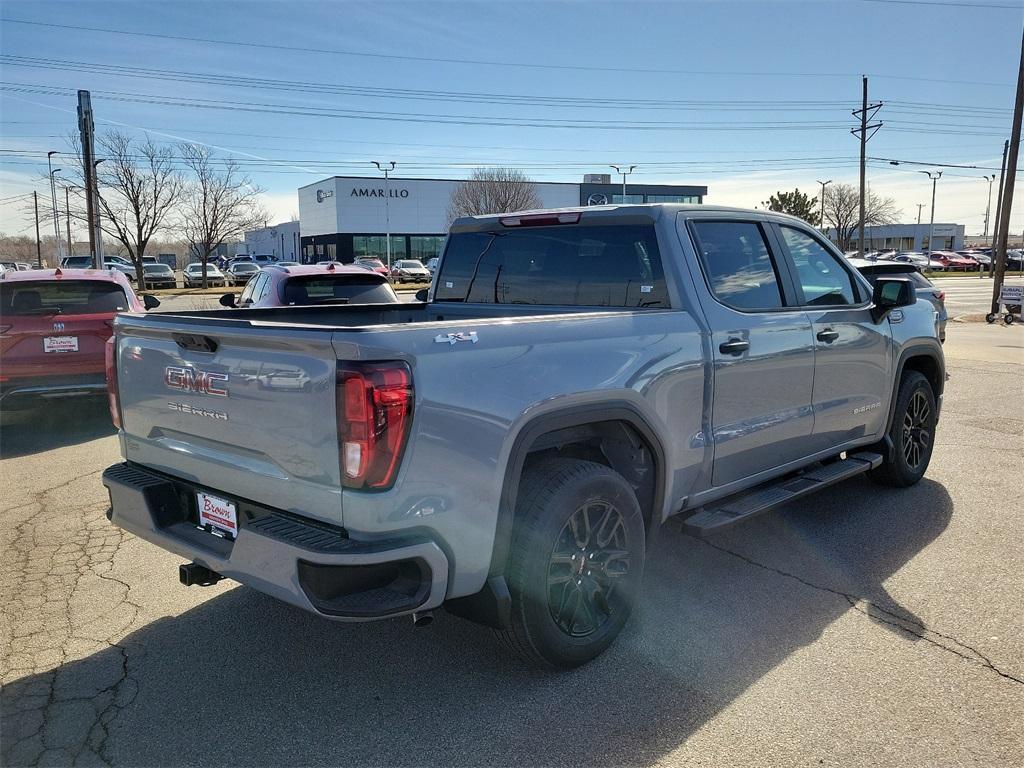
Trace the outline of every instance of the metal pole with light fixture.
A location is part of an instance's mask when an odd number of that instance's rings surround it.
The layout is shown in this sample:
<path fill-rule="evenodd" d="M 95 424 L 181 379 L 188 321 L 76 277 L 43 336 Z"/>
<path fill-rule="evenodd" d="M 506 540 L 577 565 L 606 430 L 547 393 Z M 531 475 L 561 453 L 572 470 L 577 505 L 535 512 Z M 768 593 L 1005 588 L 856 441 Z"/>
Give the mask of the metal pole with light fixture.
<path fill-rule="evenodd" d="M 816 180 L 822 186 L 822 192 L 820 202 L 820 218 L 819 229 L 824 232 L 824 216 L 825 194 L 825 189 L 827 185 L 832 183 L 832 180 L 824 181 Z"/>
<path fill-rule="evenodd" d="M 69 257 L 74 255 L 73 250 L 73 244 L 71 234 L 71 223 L 69 199 L 70 186 L 65 186 L 65 210 L 66 218 L 67 240 L 67 254 Z"/>
<path fill-rule="evenodd" d="M 394 170 L 396 165 L 394 161 L 390 161 L 387 166 L 377 161 L 372 161 L 379 171 L 383 172 L 385 180 L 385 203 L 386 225 L 386 254 L 388 271 L 390 276 L 392 267 L 392 263 L 390 235 L 390 225 L 389 204 L 390 200 L 389 183 L 389 173 Z"/>
<path fill-rule="evenodd" d="M 943 171 L 918 171 L 927 175 L 933 182 L 933 186 L 930 223 L 929 232 L 929 243 L 927 252 L 929 259 L 934 249 L 933 238 L 935 206 L 937 180 L 942 176 Z"/>
<path fill-rule="evenodd" d="M 990 212 L 991 210 L 991 199 L 992 185 L 997 175 L 993 174 L 991 175 L 985 175 L 979 178 L 987 181 L 988 185 L 988 199 L 986 209 L 984 227 L 983 237 L 987 238 L 988 234 Z"/>
<path fill-rule="evenodd" d="M 622 204 L 626 203 L 627 176 L 632 173 L 637 166 L 635 165 L 631 165 L 626 168 L 626 166 L 610 165 L 616 172 L 621 174 L 623 179 L 622 184 Z"/>
<path fill-rule="evenodd" d="M 53 169 L 51 160 L 53 155 L 60 153 L 56 151 L 48 151 L 47 156 L 51 194 L 51 208 L 53 219 L 57 263 L 60 264 L 62 253 L 61 241 L 59 234 L 59 216 L 57 210 L 54 176 L 54 173 L 58 172 L 62 169 Z"/>

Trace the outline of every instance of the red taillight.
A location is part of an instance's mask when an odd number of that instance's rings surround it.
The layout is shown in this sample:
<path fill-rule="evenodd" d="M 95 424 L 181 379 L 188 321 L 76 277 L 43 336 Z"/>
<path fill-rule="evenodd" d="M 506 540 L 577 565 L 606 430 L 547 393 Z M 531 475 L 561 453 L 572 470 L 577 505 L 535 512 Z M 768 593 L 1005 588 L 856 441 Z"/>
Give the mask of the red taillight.
<path fill-rule="evenodd" d="M 105 344 L 105 371 L 110 415 L 113 425 L 118 429 L 122 428 L 117 374 L 115 337 L 111 336 Z"/>
<path fill-rule="evenodd" d="M 935 295 L 938 300 L 943 301 L 944 301 L 946 295 L 944 291 L 940 291 L 935 293 Z"/>
<path fill-rule="evenodd" d="M 339 460 L 342 482 L 346 487 L 385 490 L 393 484 L 407 438 L 412 415 L 413 389 L 411 371 L 404 362 L 345 362 L 338 365 L 336 397 L 339 447 Z"/>

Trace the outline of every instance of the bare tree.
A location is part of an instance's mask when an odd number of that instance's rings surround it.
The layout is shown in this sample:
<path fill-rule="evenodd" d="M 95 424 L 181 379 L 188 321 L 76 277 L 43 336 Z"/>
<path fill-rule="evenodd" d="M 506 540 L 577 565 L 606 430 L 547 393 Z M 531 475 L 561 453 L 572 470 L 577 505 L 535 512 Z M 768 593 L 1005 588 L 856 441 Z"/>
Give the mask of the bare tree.
<path fill-rule="evenodd" d="M 823 203 L 824 220 L 835 230 L 835 240 L 840 249 L 849 250 L 852 237 L 859 224 L 859 192 L 853 185 L 837 183 L 826 187 Z M 877 196 L 869 191 L 865 207 L 865 225 L 883 225 L 895 223 L 902 212 L 897 208 L 893 198 Z"/>
<path fill-rule="evenodd" d="M 182 210 L 182 231 L 194 254 L 199 257 L 202 265 L 202 286 L 207 288 L 207 264 L 210 257 L 224 243 L 230 239 L 241 237 L 245 231 L 262 225 L 268 215 L 260 203 L 261 188 L 255 185 L 241 170 L 235 160 L 214 158 L 207 148 L 190 144 L 182 144 L 181 151 L 190 174 Z"/>
<path fill-rule="evenodd" d="M 502 213 L 538 208 L 542 205 L 535 183 L 519 170 L 510 168 L 482 168 L 474 170 L 469 180 L 459 183 L 453 191 L 448 211 L 449 223 L 462 216 Z"/>
<path fill-rule="evenodd" d="M 122 248 L 135 267 L 138 286 L 144 286 L 143 258 L 153 237 L 169 225 L 173 213 L 182 200 L 183 184 L 181 173 L 177 170 L 173 147 L 155 144 L 148 136 L 144 142 L 121 132 L 113 131 L 98 137 L 97 155 L 103 160 L 96 165 L 99 200 L 98 215 L 102 232 Z M 68 140 L 74 150 L 76 171 L 75 208 L 67 213 L 77 222 L 85 223 L 82 155 L 75 135 Z"/>

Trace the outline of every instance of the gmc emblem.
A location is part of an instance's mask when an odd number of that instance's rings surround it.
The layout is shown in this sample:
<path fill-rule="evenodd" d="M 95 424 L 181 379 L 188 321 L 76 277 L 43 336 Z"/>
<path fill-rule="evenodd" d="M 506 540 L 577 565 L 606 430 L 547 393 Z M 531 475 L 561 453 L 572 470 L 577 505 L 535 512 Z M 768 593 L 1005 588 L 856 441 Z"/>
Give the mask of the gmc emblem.
<path fill-rule="evenodd" d="M 228 396 L 227 388 L 217 385 L 221 382 L 225 383 L 230 379 L 227 374 L 210 373 L 196 370 L 192 368 L 170 366 L 165 369 L 165 383 L 169 388 L 181 391 L 224 397 Z"/>

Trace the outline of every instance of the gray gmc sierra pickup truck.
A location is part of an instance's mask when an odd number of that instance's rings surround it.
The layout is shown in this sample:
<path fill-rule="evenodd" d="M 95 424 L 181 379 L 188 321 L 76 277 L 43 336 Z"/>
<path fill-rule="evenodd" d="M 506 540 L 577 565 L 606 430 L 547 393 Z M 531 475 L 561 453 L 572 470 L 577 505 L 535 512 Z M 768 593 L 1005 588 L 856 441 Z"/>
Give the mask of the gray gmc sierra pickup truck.
<path fill-rule="evenodd" d="M 934 310 L 904 278 L 880 278 L 872 288 L 814 228 L 786 215 L 706 206 L 645 205 L 596 207 L 464 218 L 453 224 L 433 284 L 418 303 L 120 315 L 108 351 L 109 398 L 125 461 L 105 470 L 113 523 L 186 559 L 178 574 L 184 584 L 210 584 L 225 576 L 325 617 L 349 622 L 408 614 L 422 624 L 438 606 L 493 627 L 510 646 L 537 664 L 562 667 L 582 664 L 607 648 L 623 627 L 639 594 L 648 539 L 668 516 L 678 515 L 687 531 L 703 536 L 865 471 L 885 485 L 907 486 L 919 481 L 928 466 L 946 377 Z"/>

